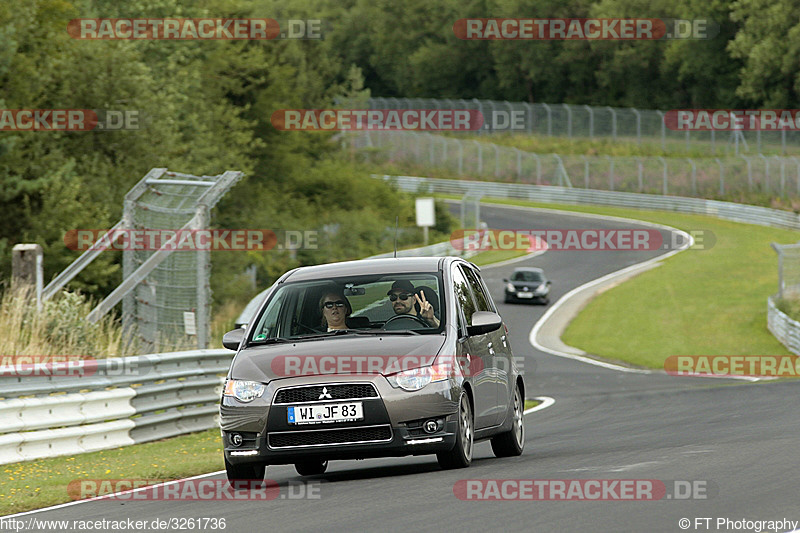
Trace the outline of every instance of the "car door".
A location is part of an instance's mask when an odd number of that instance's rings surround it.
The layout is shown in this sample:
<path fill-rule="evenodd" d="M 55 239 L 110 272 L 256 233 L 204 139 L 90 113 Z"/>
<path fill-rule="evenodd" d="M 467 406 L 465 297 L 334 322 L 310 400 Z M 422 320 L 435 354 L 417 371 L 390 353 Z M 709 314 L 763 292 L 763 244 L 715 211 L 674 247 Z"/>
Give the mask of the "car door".
<path fill-rule="evenodd" d="M 511 395 L 513 390 L 512 383 L 514 376 L 512 365 L 513 354 L 507 337 L 507 333 L 504 326 L 487 334 L 490 344 L 489 349 L 492 362 L 491 374 L 495 382 L 497 391 L 496 423 L 499 424 L 503 422 L 508 409 L 509 402 L 513 401 Z M 478 271 L 469 267 L 465 267 L 466 276 L 474 293 L 478 310 L 484 310 L 497 313 L 496 307 L 487 288 Z"/>
<path fill-rule="evenodd" d="M 496 418 L 495 409 L 497 402 L 497 388 L 491 377 L 492 362 L 489 352 L 489 335 L 472 335 L 464 339 L 465 347 L 468 351 L 471 361 L 468 367 L 474 394 L 475 428 L 479 429 L 494 425 Z M 477 309 L 468 280 L 459 266 L 454 265 L 451 272 L 453 283 L 453 290 L 458 306 L 463 314 L 466 325 L 472 324 L 472 315 Z M 464 336 L 468 335 L 465 327 Z"/>
<path fill-rule="evenodd" d="M 495 381 L 492 377 L 492 348 L 489 334 L 468 336 L 464 341 L 468 350 L 471 360 L 468 366 L 474 393 L 474 416 L 476 429 L 488 427 L 496 424 L 497 387 Z M 453 287 L 457 303 L 463 314 L 466 325 L 470 325 L 473 313 L 478 310 L 470 284 L 461 268 L 456 265 L 452 270 Z"/>

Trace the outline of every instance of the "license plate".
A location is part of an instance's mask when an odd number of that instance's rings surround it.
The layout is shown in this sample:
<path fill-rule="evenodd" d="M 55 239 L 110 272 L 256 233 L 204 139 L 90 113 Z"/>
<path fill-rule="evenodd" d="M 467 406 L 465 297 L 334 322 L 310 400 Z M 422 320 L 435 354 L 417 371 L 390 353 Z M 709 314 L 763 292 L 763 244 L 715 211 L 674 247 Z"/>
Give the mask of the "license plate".
<path fill-rule="evenodd" d="M 520 298 L 531 298 L 533 297 L 533 293 L 527 292 L 518 292 L 517 295 Z"/>
<path fill-rule="evenodd" d="M 317 405 L 297 406 L 289 406 L 287 410 L 288 424 L 313 424 L 337 422 L 357 421 L 364 419 L 362 402 L 350 402 L 348 403 L 330 403 Z"/>

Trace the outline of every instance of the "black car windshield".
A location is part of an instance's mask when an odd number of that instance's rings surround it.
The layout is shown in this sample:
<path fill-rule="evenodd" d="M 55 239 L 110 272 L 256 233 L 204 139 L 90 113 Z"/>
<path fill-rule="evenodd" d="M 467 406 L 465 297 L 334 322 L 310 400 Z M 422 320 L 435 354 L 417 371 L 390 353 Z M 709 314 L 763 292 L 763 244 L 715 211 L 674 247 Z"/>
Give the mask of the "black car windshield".
<path fill-rule="evenodd" d="M 286 283 L 273 292 L 266 307 L 258 318 L 249 341 L 254 344 L 290 340 L 314 339 L 344 335 L 401 334 L 435 334 L 443 331 L 444 315 L 442 280 L 439 273 L 389 274 L 355 276 Z"/>
<path fill-rule="evenodd" d="M 541 273 L 530 271 L 516 271 L 512 276 L 512 281 L 535 282 L 539 282 L 543 281 L 543 277 Z"/>

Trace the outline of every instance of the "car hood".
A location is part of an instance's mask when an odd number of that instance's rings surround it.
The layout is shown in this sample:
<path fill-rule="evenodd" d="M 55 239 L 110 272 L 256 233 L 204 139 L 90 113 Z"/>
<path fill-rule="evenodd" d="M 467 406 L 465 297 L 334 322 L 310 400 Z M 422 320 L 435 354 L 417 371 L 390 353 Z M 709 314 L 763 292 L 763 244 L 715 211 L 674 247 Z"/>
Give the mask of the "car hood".
<path fill-rule="evenodd" d="M 345 336 L 264 346 L 249 347 L 238 353 L 233 362 L 230 374 L 230 378 L 265 382 L 290 377 L 343 373 L 392 373 L 397 371 L 431 364 L 447 339 L 443 334 L 426 335 Z"/>

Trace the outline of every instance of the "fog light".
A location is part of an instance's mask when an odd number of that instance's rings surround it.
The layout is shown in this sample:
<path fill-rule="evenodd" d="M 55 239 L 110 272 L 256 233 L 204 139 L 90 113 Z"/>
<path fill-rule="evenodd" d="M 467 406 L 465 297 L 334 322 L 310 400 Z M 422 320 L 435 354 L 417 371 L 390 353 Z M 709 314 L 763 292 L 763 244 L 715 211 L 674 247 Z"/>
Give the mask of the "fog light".
<path fill-rule="evenodd" d="M 242 445 L 243 439 L 241 435 L 237 433 L 233 433 L 230 440 L 231 440 L 232 445 L 238 447 Z"/>
<path fill-rule="evenodd" d="M 438 422 L 435 420 L 429 420 L 424 423 L 423 429 L 424 428 L 425 433 L 435 433 L 438 429 Z"/>

